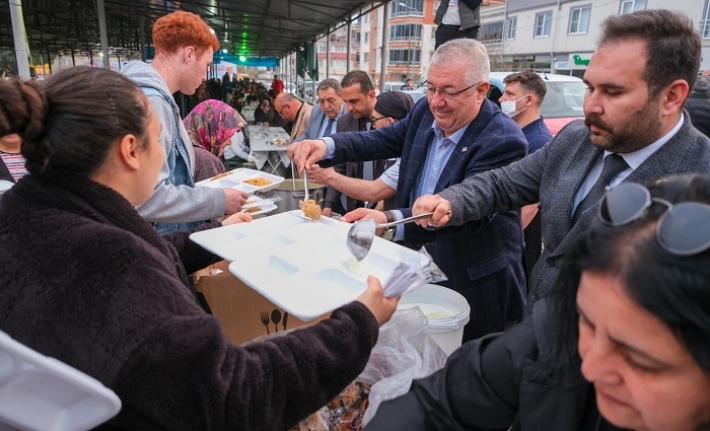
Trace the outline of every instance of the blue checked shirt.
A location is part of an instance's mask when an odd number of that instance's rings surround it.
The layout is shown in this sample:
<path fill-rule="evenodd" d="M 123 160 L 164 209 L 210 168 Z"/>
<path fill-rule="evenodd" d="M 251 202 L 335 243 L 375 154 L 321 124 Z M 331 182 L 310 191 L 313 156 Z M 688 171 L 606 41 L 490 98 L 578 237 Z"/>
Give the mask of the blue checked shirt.
<path fill-rule="evenodd" d="M 410 199 L 410 205 L 419 197 L 426 194 L 433 194 L 440 177 L 441 172 L 470 123 L 466 124 L 446 139 L 443 135 L 443 130 L 433 121 L 432 128 L 435 135 L 430 143 L 423 170 L 420 176 Z M 397 225 L 394 240 L 401 241 L 404 239 L 404 225 Z M 402 219 L 404 215 L 399 211 L 394 211 L 398 220 Z"/>

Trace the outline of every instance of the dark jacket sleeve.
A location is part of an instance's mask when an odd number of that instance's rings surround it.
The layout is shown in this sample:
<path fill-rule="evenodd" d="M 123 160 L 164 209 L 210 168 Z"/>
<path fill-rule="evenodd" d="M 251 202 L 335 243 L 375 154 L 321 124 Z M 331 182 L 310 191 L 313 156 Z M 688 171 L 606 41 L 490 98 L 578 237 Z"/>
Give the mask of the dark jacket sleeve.
<path fill-rule="evenodd" d="M 378 327 L 375 319 L 363 304 L 355 302 L 334 311 L 329 319 L 307 328 L 296 330 L 289 334 L 242 347 L 233 345 L 226 339 L 216 318 L 199 312 L 159 313 L 165 320 L 159 324 L 151 326 L 124 364 L 113 389 L 124 401 L 123 412 L 113 425 L 127 429 L 136 429 L 152 420 L 162 424 L 167 429 L 178 431 L 205 430 L 285 430 L 330 401 L 363 370 L 378 336 Z M 176 298 L 163 297 L 162 301 L 168 304 Z M 166 308 L 156 303 L 156 308 Z"/>
<path fill-rule="evenodd" d="M 214 222 L 201 225 L 191 230 L 174 232 L 165 235 L 162 237 L 176 249 L 187 274 L 189 274 L 206 267 L 223 259 L 206 250 L 189 239 L 189 235 L 194 232 L 197 232 L 222 226 L 221 222 Z"/>
<path fill-rule="evenodd" d="M 520 390 L 525 362 L 538 356 L 532 320 L 527 319 L 506 333 L 490 335 L 465 344 L 451 355 L 444 368 L 426 378 L 414 381 L 408 393 L 396 399 L 383 403 L 365 431 L 430 430 L 452 431 L 461 430 L 507 430 L 513 423 L 517 414 Z"/>

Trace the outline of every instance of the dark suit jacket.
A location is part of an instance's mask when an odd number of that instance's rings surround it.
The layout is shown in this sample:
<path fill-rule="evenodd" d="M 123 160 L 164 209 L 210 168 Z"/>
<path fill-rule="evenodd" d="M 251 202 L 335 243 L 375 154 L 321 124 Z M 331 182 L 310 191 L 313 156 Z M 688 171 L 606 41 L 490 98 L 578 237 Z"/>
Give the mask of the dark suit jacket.
<path fill-rule="evenodd" d="M 696 91 L 697 92 L 692 92 L 685 102 L 685 108 L 689 114 L 692 122 L 695 127 L 706 136 L 710 137 L 710 94 Z"/>
<path fill-rule="evenodd" d="M 361 119 L 357 120 L 348 112 L 339 118 L 335 128 L 338 133 L 345 132 L 362 132 L 367 131 L 367 124 L 369 119 Z M 334 166 L 335 171 L 350 178 L 363 178 L 363 162 L 346 162 Z M 328 187 L 326 192 L 324 208 L 335 208 L 340 200 L 342 193 L 333 187 Z M 354 199 L 346 195 L 346 212 L 350 212 L 360 207 L 364 206 L 364 202 Z M 386 160 L 376 160 L 374 164 L 373 174 L 374 178 L 378 178 L 386 168 Z"/>
<path fill-rule="evenodd" d="M 464 338 L 469 339 L 494 331 L 502 330 L 507 322 L 519 319 L 523 313 L 526 281 L 522 260 L 523 248 L 521 221 L 518 211 L 503 213 L 456 227 L 449 227 L 433 231 L 424 229 L 414 224 L 407 224 L 405 230 L 405 246 L 416 249 L 426 245 L 434 260 L 449 278 L 444 284 L 465 296 L 472 308 L 470 324 L 466 328 Z M 369 132 L 337 134 L 333 136 L 336 150 L 332 162 L 384 159 L 401 156 L 402 160 L 395 205 L 407 216 L 411 215 L 411 206 L 414 202 L 413 192 L 423 169 L 428 149 L 434 135 L 432 128 L 434 118 L 425 99 L 421 100 L 407 117 L 388 127 Z M 494 168 L 506 165 L 525 156 L 527 151 L 527 144 L 519 127 L 491 102 L 485 99 L 478 116 L 468 127 L 442 171 L 434 192 L 461 182 L 466 177 Z"/>
<path fill-rule="evenodd" d="M 542 216 L 542 228 L 545 247 L 541 257 L 533 269 L 528 300 L 528 311 L 540 297 L 545 296 L 556 283 L 559 275 L 560 263 L 576 238 L 585 231 L 597 214 L 598 206 L 594 205 L 585 211 L 576 224 L 572 223 L 572 208 L 576 192 L 603 151 L 593 145 L 589 139 L 589 131 L 582 120 L 577 120 L 564 127 L 548 145 L 523 159 L 504 168 L 492 170 L 467 179 L 462 183 L 439 193 L 452 204 L 452 217 L 450 224 L 456 225 L 538 202 Z M 692 126 L 686 112 L 684 124 L 676 135 L 628 176 L 624 181 L 648 184 L 668 174 L 688 172 L 710 173 L 710 141 Z"/>

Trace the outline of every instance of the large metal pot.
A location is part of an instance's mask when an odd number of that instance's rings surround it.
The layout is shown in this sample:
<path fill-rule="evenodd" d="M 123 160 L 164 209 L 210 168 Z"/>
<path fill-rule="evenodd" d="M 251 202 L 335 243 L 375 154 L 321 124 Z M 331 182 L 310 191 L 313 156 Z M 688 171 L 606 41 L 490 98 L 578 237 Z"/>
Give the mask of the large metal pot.
<path fill-rule="evenodd" d="M 304 200 L 305 191 L 304 184 L 302 179 L 286 179 L 279 187 L 266 193 L 267 197 L 279 196 L 281 200 L 275 203 L 278 208 L 271 214 L 276 214 L 299 209 L 299 201 Z M 319 205 L 323 205 L 325 194 L 325 186 L 321 184 L 308 182 L 310 198 L 315 200 Z"/>

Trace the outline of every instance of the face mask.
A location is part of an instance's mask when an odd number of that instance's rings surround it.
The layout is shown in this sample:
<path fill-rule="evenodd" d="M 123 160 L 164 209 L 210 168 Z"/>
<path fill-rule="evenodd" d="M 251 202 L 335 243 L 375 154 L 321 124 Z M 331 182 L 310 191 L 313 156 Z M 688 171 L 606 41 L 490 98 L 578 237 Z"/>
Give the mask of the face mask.
<path fill-rule="evenodd" d="M 528 96 L 526 95 L 514 100 L 512 100 L 501 102 L 501 108 L 502 112 L 512 118 L 516 116 L 523 111 L 527 107 L 523 107 L 520 111 L 516 111 L 516 107 L 517 101 L 518 101 Z"/>

